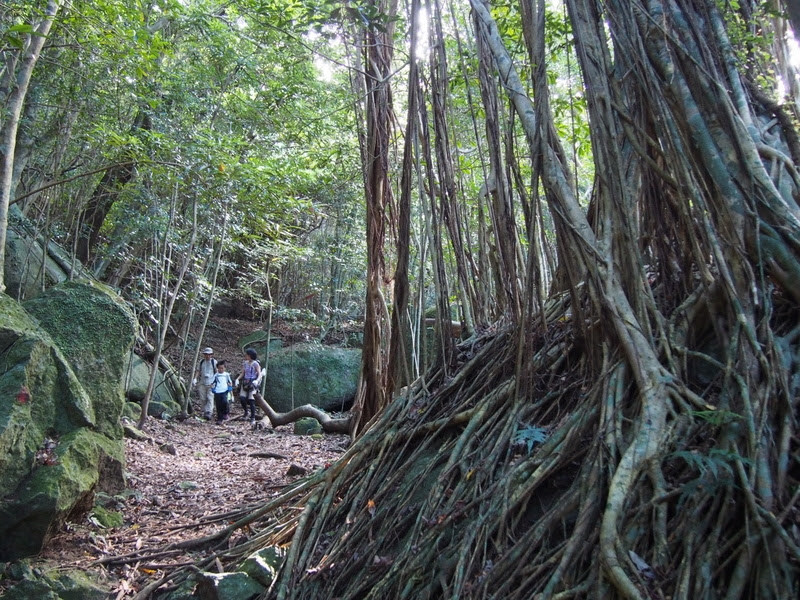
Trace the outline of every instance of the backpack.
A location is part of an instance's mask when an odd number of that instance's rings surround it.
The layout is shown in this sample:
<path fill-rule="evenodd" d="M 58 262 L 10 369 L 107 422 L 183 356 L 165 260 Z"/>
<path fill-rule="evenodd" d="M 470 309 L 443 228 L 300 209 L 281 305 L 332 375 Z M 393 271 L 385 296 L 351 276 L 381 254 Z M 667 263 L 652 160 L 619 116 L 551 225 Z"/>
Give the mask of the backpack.
<path fill-rule="evenodd" d="M 214 358 L 211 359 L 212 368 L 216 371 L 218 361 Z M 207 360 L 203 358 L 203 359 L 200 360 L 198 367 L 201 371 L 202 373 L 202 365 Z"/>

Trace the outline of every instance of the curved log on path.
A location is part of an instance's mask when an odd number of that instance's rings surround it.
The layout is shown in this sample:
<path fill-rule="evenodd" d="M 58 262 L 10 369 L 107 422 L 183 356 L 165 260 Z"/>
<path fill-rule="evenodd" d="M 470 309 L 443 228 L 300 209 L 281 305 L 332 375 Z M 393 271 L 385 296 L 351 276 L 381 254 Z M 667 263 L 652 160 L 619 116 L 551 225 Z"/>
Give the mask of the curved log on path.
<path fill-rule="evenodd" d="M 290 424 L 304 417 L 310 417 L 316 419 L 320 424 L 324 432 L 329 433 L 341 433 L 345 434 L 349 433 L 349 418 L 333 418 L 324 411 L 312 405 L 308 404 L 297 407 L 286 413 L 278 413 L 268 404 L 261 394 L 257 394 L 255 399 L 257 405 L 265 414 L 273 427 Z"/>

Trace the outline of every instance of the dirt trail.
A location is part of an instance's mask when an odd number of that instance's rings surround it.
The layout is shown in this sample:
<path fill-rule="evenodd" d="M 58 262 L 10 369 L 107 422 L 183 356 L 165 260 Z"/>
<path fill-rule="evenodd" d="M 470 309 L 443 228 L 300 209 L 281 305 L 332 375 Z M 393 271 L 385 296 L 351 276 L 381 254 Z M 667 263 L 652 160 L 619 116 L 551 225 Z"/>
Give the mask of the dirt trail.
<path fill-rule="evenodd" d="M 248 422 L 238 419 L 242 408 L 234 407 L 232 420 L 220 426 L 193 418 L 179 424 L 151 419 L 144 429 L 151 441 L 126 440 L 127 486 L 125 493 L 107 501 L 107 509 L 121 515 L 125 523 L 121 527 L 103 528 L 93 513 L 67 525 L 55 537 L 42 554 L 30 562 L 33 568 L 77 568 L 89 572 L 113 590 L 112 598 L 132 597 L 142 584 L 157 579 L 162 567 L 188 561 L 183 552 L 150 560 L 145 557 L 166 544 L 207 534 L 226 525 L 226 520 L 208 524 L 209 518 L 229 510 L 259 504 L 276 495 L 282 487 L 298 477 L 286 474 L 292 464 L 310 472 L 335 460 L 344 450 L 348 437 L 339 435 L 295 436 L 290 426 L 253 432 Z M 277 454 L 283 458 L 263 457 Z M 123 560 L 112 559 L 129 556 Z"/>
<path fill-rule="evenodd" d="M 212 521 L 214 516 L 247 506 L 257 507 L 278 494 L 281 488 L 302 475 L 288 475 L 289 470 L 310 472 L 329 464 L 344 452 L 349 437 L 340 435 L 296 436 L 291 426 L 255 431 L 242 419 L 243 409 L 234 403 L 230 422 L 219 425 L 198 418 L 199 403 L 193 398 L 194 416 L 183 422 L 149 419 L 143 431 L 151 438 L 146 441 L 126 440 L 126 471 L 127 487 L 124 493 L 104 500 L 105 508 L 123 519 L 123 525 L 103 528 L 96 514 L 91 513 L 66 524 L 39 556 L 29 561 L 33 569 L 78 569 L 88 572 L 112 591 L 110 597 L 118 600 L 133 597 L 141 586 L 158 578 L 163 567 L 191 561 L 184 552 L 154 558 L 149 555 L 167 544 L 208 534 L 227 525 L 225 520 Z M 238 339 L 262 327 L 259 323 L 229 319 L 216 319 L 209 324 L 201 346 L 213 346 L 216 358 L 229 360 L 229 369 L 234 375 L 242 362 Z"/>

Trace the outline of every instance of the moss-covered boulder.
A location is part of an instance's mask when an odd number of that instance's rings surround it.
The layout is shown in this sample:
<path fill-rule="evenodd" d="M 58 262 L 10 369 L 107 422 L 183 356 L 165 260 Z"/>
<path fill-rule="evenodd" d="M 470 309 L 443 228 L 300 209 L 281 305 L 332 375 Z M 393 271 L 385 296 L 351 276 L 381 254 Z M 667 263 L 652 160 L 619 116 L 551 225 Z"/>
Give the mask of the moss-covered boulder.
<path fill-rule="evenodd" d="M 320 424 L 315 418 L 305 417 L 294 422 L 293 432 L 297 435 L 312 435 L 322 433 L 322 428 Z"/>
<path fill-rule="evenodd" d="M 27 577 L 9 588 L 3 596 L 4 600 L 103 600 L 111 596 L 111 591 L 90 579 L 85 573 L 75 570 L 65 571 L 53 570 L 36 575 L 32 573 Z"/>
<path fill-rule="evenodd" d="M 81 274 L 83 270 L 82 264 L 76 262 L 58 245 L 45 239 L 40 229 L 23 216 L 17 204 L 9 207 L 7 235 L 5 247 L 4 280 L 7 295 L 17 300 L 24 300 L 34 297 L 47 288 L 70 279 L 69 273 Z"/>
<path fill-rule="evenodd" d="M 123 373 L 135 338 L 136 322 L 130 310 L 112 290 L 98 284 L 91 285 L 69 282 L 49 289 L 23 305 L 26 311 L 33 315 L 54 340 L 67 358 L 84 387 L 90 395 L 97 418 L 97 429 L 114 438 L 121 438 L 122 432 L 119 420 L 124 399 L 122 384 Z"/>
<path fill-rule="evenodd" d="M 59 439 L 47 457 L 35 465 L 33 470 L 12 494 L 6 497 L 0 505 L 0 535 L 4 540 L 4 548 L 0 552 L 0 557 L 7 551 L 12 552 L 12 557 L 36 554 L 70 514 L 84 513 L 92 507 L 94 492 L 101 490 L 111 493 L 119 491 L 124 487 L 122 468 L 124 460 L 124 452 L 121 444 L 86 428 L 80 428 Z"/>
<path fill-rule="evenodd" d="M 245 573 L 251 578 L 257 581 L 266 588 L 270 587 L 277 576 L 277 573 L 285 559 L 285 550 L 278 546 L 269 546 L 259 550 L 248 557 L 241 565 L 238 570 Z"/>
<path fill-rule="evenodd" d="M 141 408 L 140 404 L 132 401 L 124 402 L 122 416 L 125 417 L 137 423 L 141 415 Z"/>
<path fill-rule="evenodd" d="M 135 329 L 132 314 L 113 294 L 102 288 L 74 283 L 66 283 L 44 292 L 23 306 L 5 295 L 0 296 L 0 465 L 0 560 L 8 560 L 38 552 L 69 516 L 91 509 L 93 496 L 96 490 L 114 492 L 123 487 L 124 448 L 119 420 L 122 409 L 122 364 L 133 343 Z"/>
<path fill-rule="evenodd" d="M 270 352 L 280 350 L 283 346 L 283 339 L 273 333 L 270 335 L 267 331 L 259 330 L 239 339 L 238 344 L 239 348 L 243 351 L 247 348 L 251 348 L 255 349 L 261 358 L 266 354 L 268 348 Z"/>
<path fill-rule="evenodd" d="M 148 416 L 160 417 L 165 413 L 172 417 L 179 414 L 181 409 L 180 404 L 182 390 L 177 388 L 173 378 L 166 378 L 160 370 L 156 374 L 155 385 L 148 409 Z M 126 361 L 124 380 L 125 397 L 131 402 L 142 403 L 149 381 L 151 368 L 149 364 L 136 354 L 130 353 Z"/>
<path fill-rule="evenodd" d="M 361 350 L 324 346 L 317 344 L 302 344 L 270 353 L 266 381 L 266 399 L 277 412 L 285 412 L 304 404 L 311 404 L 329 412 L 341 411 L 350 407 L 356 391 L 361 361 Z"/>
<path fill-rule="evenodd" d="M 0 499 L 14 491 L 22 478 L 29 474 L 37 453 L 48 454 L 46 439 L 54 440 L 80 427 L 93 427 L 96 423 L 96 417 L 90 400 L 65 358 L 53 341 L 23 309 L 20 305 L 6 296 L 0 295 L 0 415 Z"/>
<path fill-rule="evenodd" d="M 6 244 L 5 268 L 7 293 L 14 298 L 31 298 L 38 294 L 43 289 L 42 282 L 47 287 L 67 280 L 67 275 L 57 262 L 47 255 L 35 237 L 20 234 L 13 229 L 9 229 Z"/>
<path fill-rule="evenodd" d="M 245 573 L 241 572 L 234 572 L 230 573 L 203 573 L 194 595 L 202 600 L 252 600 L 259 597 L 265 591 L 265 587 Z"/>

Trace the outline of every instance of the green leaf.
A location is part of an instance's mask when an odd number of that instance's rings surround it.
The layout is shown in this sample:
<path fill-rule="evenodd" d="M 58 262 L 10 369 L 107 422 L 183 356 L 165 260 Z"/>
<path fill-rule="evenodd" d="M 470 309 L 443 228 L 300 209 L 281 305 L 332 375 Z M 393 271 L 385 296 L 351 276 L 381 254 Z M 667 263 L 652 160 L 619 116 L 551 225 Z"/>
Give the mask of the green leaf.
<path fill-rule="evenodd" d="M 9 28 L 8 32 L 15 32 L 29 34 L 34 32 L 34 29 L 32 25 L 26 23 L 24 24 L 18 24 L 13 26 Z"/>
<path fill-rule="evenodd" d="M 544 442 L 547 438 L 547 431 L 546 429 L 530 425 L 525 425 L 525 426 L 517 430 L 512 439 L 512 443 L 515 445 L 525 445 L 528 453 L 530 454 L 535 444 Z"/>

